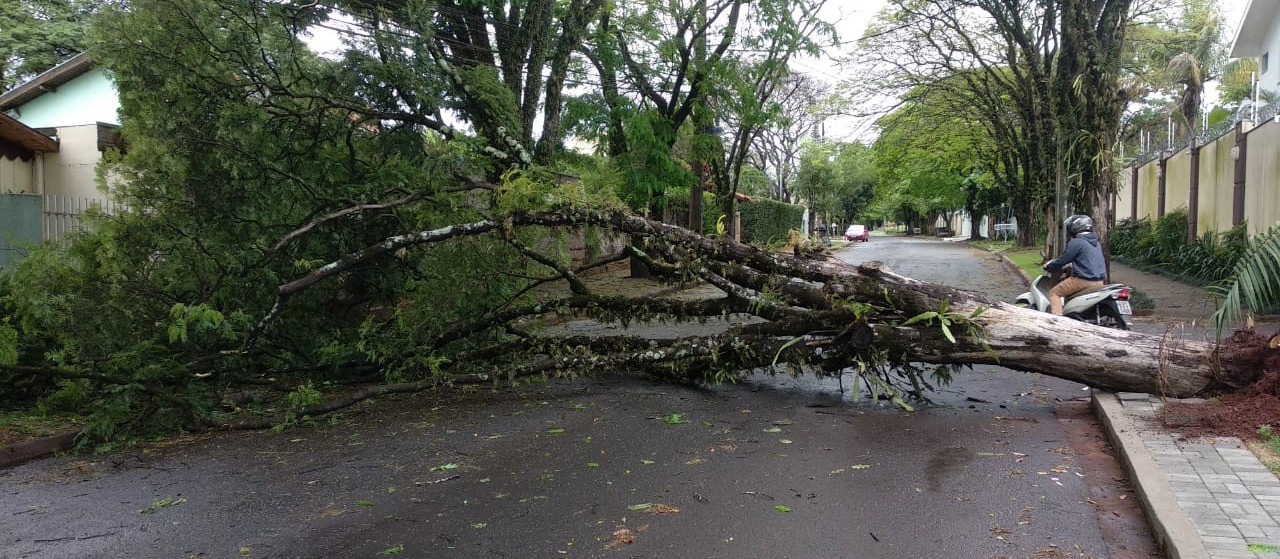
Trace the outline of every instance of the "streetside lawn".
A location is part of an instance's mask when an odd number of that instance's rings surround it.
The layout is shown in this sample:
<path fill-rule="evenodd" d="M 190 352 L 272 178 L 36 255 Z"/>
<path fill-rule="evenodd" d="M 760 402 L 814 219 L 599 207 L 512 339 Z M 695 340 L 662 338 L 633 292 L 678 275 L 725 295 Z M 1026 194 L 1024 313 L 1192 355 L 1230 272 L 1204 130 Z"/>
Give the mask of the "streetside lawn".
<path fill-rule="evenodd" d="M 1028 279 L 1033 279 L 1041 274 L 1042 256 L 1037 248 L 1017 248 L 1012 241 L 1003 241 L 985 240 L 972 242 L 973 246 L 996 253 L 1001 254 L 1016 265 Z"/>
<path fill-rule="evenodd" d="M 1016 265 L 1028 279 L 1033 279 L 1042 273 L 1042 267 L 1043 260 L 1038 248 L 1005 251 L 1003 255 Z"/>

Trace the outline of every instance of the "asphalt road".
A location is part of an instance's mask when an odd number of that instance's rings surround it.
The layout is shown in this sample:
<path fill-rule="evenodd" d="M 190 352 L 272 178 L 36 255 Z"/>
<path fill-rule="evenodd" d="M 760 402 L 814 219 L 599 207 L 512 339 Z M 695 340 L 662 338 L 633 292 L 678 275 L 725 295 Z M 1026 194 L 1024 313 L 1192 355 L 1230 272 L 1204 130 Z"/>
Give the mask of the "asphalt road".
<path fill-rule="evenodd" d="M 275 432 L 232 433 L 195 438 L 112 456 L 55 458 L 0 472 L 0 558 L 377 557 L 926 558 L 1131 558 L 1155 556 L 1150 536 L 1077 384 L 995 368 L 979 368 L 962 374 L 936 395 L 936 402 L 911 414 L 839 393 L 835 381 L 758 377 L 737 385 L 700 389 L 657 384 L 624 375 L 606 380 L 564 380 L 515 388 L 378 400 L 319 426 Z M 876 238 L 841 254 L 852 261 L 882 260 L 902 274 L 1011 297 L 1021 286 L 998 262 L 957 244 Z"/>

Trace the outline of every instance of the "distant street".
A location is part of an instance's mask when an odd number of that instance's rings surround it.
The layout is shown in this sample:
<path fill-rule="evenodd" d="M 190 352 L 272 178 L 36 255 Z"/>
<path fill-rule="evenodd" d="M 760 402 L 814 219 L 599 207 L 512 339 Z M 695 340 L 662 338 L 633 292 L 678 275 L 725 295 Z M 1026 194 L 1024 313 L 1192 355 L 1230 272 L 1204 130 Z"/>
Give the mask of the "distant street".
<path fill-rule="evenodd" d="M 1143 520 L 1089 412 L 1081 385 L 987 366 L 961 374 L 936 394 L 936 403 L 910 413 L 840 395 L 836 381 L 783 376 L 706 389 L 657 384 L 638 378 L 557 381 L 514 388 L 380 400 L 315 427 L 210 436 L 108 457 L 67 457 L 41 461 L 0 473 L 0 558 L 357 557 L 875 558 L 1133 558 L 1157 556 Z M 882 260 L 898 273 L 1012 299 L 1023 287 L 995 258 L 958 244 L 876 237 L 840 254 L 851 262 Z"/>

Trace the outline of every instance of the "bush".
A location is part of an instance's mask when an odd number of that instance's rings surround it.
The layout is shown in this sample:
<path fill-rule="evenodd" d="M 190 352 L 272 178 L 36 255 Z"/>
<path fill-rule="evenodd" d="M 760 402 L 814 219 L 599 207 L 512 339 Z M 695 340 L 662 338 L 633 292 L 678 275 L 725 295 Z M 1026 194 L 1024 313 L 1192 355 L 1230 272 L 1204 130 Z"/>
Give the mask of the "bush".
<path fill-rule="evenodd" d="M 740 204 L 742 235 L 743 242 L 763 245 L 787 239 L 790 231 L 799 228 L 803 219 L 804 207 L 766 199 L 756 199 L 751 202 Z"/>
<path fill-rule="evenodd" d="M 1230 277 L 1238 261 L 1248 246 L 1248 237 L 1245 223 L 1225 233 L 1209 232 L 1193 243 L 1187 244 L 1186 233 L 1189 225 L 1188 214 L 1185 209 L 1179 209 L 1153 221 L 1146 218 L 1139 220 L 1126 219 L 1112 229 L 1109 241 L 1112 255 L 1127 262 L 1155 269 L 1166 274 L 1203 283 L 1217 282 Z"/>

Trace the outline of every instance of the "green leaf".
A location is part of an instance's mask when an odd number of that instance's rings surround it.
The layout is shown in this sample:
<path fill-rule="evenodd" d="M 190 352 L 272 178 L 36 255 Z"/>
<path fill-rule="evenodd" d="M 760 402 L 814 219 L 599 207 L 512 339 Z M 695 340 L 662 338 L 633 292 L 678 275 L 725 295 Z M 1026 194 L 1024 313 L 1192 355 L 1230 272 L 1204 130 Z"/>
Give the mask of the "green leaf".
<path fill-rule="evenodd" d="M 651 503 L 642 503 L 633 505 L 627 507 L 627 510 L 632 511 L 638 511 L 642 512 L 651 509 L 654 505 Z"/>
<path fill-rule="evenodd" d="M 683 414 L 677 413 L 672 413 L 664 418 L 664 422 L 669 425 L 680 425 L 690 423 L 689 420 L 683 418 Z"/>
<path fill-rule="evenodd" d="M 939 313 L 935 311 L 926 311 L 928 312 L 921 313 L 909 319 L 902 324 L 904 326 L 908 326 L 923 321 L 931 321 L 939 316 Z"/>
<path fill-rule="evenodd" d="M 155 501 L 147 507 L 139 511 L 141 514 L 152 514 L 166 508 L 179 505 L 186 502 L 186 498 L 180 498 L 176 499 L 170 498 L 163 498 Z"/>
<path fill-rule="evenodd" d="M 558 435 L 566 433 L 566 429 L 562 428 L 551 428 L 547 429 L 546 433 L 550 435 Z"/>
<path fill-rule="evenodd" d="M 946 321 L 942 321 L 940 325 L 943 333 L 946 338 L 953 344 L 957 343 L 956 339 L 952 333 Z"/>
<path fill-rule="evenodd" d="M 781 346 L 775 356 L 771 364 L 772 366 L 776 366 L 779 359 L 783 351 L 796 344 L 803 340 L 803 336 L 798 336 L 788 341 Z"/>
<path fill-rule="evenodd" d="M 792 513 L 792 508 L 788 506 L 784 505 L 776 505 L 774 508 L 776 512 L 783 513 Z"/>

